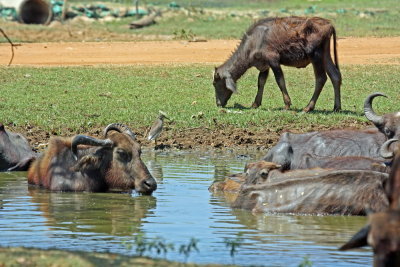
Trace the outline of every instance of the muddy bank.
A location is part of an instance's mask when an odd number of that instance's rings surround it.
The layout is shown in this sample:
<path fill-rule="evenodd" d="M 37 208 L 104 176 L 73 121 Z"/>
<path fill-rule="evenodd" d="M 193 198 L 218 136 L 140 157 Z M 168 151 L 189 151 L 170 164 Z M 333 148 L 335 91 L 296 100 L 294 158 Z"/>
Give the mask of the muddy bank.
<path fill-rule="evenodd" d="M 351 122 L 344 122 L 340 125 L 334 127 L 330 127 L 310 124 L 302 128 L 294 128 L 289 125 L 278 131 L 265 127 L 263 128 L 257 127 L 245 129 L 236 127 L 229 125 L 222 125 L 214 128 L 200 127 L 181 129 L 177 129 L 165 127 L 161 135 L 157 140 L 157 149 L 244 149 L 267 150 L 277 142 L 281 134 L 288 131 L 296 133 L 300 133 L 314 131 L 320 131 L 332 129 L 340 129 L 347 128 L 358 129 L 372 126 L 368 123 L 353 121 Z M 26 136 L 28 140 L 35 150 L 42 150 L 47 147 L 47 144 L 51 136 L 72 136 L 78 134 L 83 134 L 101 138 L 104 127 L 95 127 L 88 129 L 83 129 L 78 132 L 73 132 L 67 128 L 59 132 L 50 132 L 32 125 L 17 127 L 10 125 L 6 125 L 7 129 L 11 131 L 18 132 Z M 132 127 L 136 135 L 139 142 L 146 148 L 153 148 L 155 145 L 153 141 L 148 141 L 146 137 L 149 127 L 144 127 L 136 128 Z"/>

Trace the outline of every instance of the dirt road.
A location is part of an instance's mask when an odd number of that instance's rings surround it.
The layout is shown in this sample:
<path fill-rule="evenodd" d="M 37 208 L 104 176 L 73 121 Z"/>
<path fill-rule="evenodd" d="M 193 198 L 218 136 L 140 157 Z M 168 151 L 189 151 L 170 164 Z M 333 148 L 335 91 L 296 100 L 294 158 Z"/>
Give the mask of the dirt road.
<path fill-rule="evenodd" d="M 15 55 L 12 65 L 47 66 L 89 65 L 108 64 L 120 64 L 124 65 L 139 64 L 172 64 L 195 63 L 213 63 L 218 64 L 226 60 L 238 44 L 239 40 L 212 40 L 205 42 L 169 41 L 118 42 L 97 42 L 87 43 L 83 42 L 63 43 L 24 43 L 15 49 Z M 389 37 L 387 38 L 346 38 L 338 40 L 339 64 L 400 64 L 400 37 Z M 9 44 L 3 42 L 0 46 L 0 65 L 7 65 L 11 56 L 11 49 Z"/>

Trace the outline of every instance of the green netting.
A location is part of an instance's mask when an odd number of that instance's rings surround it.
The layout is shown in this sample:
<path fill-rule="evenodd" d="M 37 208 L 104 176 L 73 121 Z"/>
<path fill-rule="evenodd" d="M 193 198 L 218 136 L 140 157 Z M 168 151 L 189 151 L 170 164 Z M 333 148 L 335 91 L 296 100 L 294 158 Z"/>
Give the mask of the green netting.
<path fill-rule="evenodd" d="M 0 17 L 5 19 L 8 20 L 16 20 L 17 16 L 17 13 L 15 8 L 11 7 L 1 7 L 0 5 Z"/>

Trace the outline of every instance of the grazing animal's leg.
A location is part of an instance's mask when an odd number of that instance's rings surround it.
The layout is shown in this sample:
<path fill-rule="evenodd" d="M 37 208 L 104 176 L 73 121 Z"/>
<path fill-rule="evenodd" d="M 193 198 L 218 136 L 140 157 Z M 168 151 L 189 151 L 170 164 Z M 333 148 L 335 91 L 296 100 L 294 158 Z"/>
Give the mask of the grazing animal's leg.
<path fill-rule="evenodd" d="M 323 58 L 321 51 L 321 50 L 317 49 L 314 53 L 311 59 L 311 61 L 313 65 L 315 77 L 315 88 L 314 93 L 310 101 L 303 111 L 306 112 L 313 110 L 321 92 L 323 87 L 327 81 L 327 77 L 326 72 L 324 67 Z"/>
<path fill-rule="evenodd" d="M 342 80 L 340 71 L 339 71 L 333 63 L 330 57 L 329 58 L 326 62 L 326 67 L 327 73 L 333 85 L 334 89 L 335 100 L 334 101 L 334 111 L 340 111 L 341 109 L 341 100 L 340 89 Z"/>
<path fill-rule="evenodd" d="M 252 108 L 257 108 L 260 106 L 261 106 L 263 94 L 265 84 L 268 76 L 269 70 L 268 68 L 266 71 L 263 71 L 259 73 L 258 80 L 258 91 L 255 99 L 252 105 Z"/>
<path fill-rule="evenodd" d="M 333 85 L 334 89 L 335 100 L 334 101 L 334 111 L 340 111 L 341 109 L 341 100 L 340 89 L 342 81 L 342 79 L 341 74 L 339 70 L 333 62 L 329 52 L 329 43 L 328 45 L 328 50 L 325 50 L 325 56 L 324 54 L 325 60 L 325 68 L 330 79 Z"/>
<path fill-rule="evenodd" d="M 285 109 L 290 109 L 291 104 L 291 100 L 287 91 L 284 77 L 283 72 L 280 66 L 281 65 L 271 65 L 272 70 L 273 70 L 276 81 L 282 93 L 284 102 L 285 104 Z"/>

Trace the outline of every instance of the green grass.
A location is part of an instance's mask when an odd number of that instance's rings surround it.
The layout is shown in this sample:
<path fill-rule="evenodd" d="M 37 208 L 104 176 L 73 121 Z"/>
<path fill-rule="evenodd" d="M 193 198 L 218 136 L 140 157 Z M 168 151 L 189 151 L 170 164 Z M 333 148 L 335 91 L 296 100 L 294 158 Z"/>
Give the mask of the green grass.
<path fill-rule="evenodd" d="M 183 7 L 210 8 L 230 8 L 246 10 L 251 9 L 258 9 L 262 8 L 266 9 L 288 8 L 305 8 L 311 5 L 317 5 L 326 8 L 339 8 L 358 7 L 366 5 L 373 7 L 380 8 L 383 6 L 389 6 L 396 2 L 396 0 L 323 0 L 319 1 L 291 0 L 213 0 L 178 0 L 174 1 L 170 0 L 139 0 L 139 5 L 145 5 L 168 6 L 172 1 Z M 112 4 L 121 4 L 127 6 L 131 6 L 133 2 L 132 0 L 105 0 L 101 1 L 95 0 L 68 0 L 68 2 L 74 4 L 83 3 L 85 4 L 102 2 Z"/>
<path fill-rule="evenodd" d="M 90 23 L 74 22 L 68 23 L 63 27 L 51 27 L 40 25 L 26 25 L 7 22 L 2 23 L 2 28 L 14 42 L 37 42 L 60 41 L 60 37 L 65 41 L 128 41 L 144 39 L 165 39 L 165 36 L 173 37 L 175 32 L 188 31 L 197 37 L 209 39 L 239 39 L 251 24 L 258 19 L 264 17 L 287 16 L 293 15 L 320 16 L 331 20 L 335 26 L 339 37 L 354 36 L 362 37 L 367 36 L 374 36 L 379 37 L 400 35 L 400 6 L 397 0 L 385 0 L 381 1 L 375 0 L 329 0 L 313 1 L 293 0 L 279 1 L 275 0 L 265 1 L 258 0 L 246 1 L 241 0 L 207 1 L 200 0 L 190 1 L 175 1 L 183 7 L 179 9 L 167 9 L 169 0 L 161 0 L 157 1 L 140 1 L 141 5 L 155 5 L 163 10 L 163 16 L 157 19 L 157 23 L 149 27 L 133 30 L 129 29 L 128 24 L 137 18 L 128 17 L 106 22 L 96 20 Z M 113 8 L 118 6 L 133 9 L 132 1 L 127 1 L 121 5 L 121 1 L 104 3 Z M 78 5 L 83 1 L 71 1 L 69 5 Z M 84 1 L 85 4 L 98 3 L 94 1 Z M 0 42 L 7 42 L 1 36 Z M 71 35 L 65 34 L 69 31 Z"/>
<path fill-rule="evenodd" d="M 25 127 L 31 125 L 39 127 L 44 130 L 62 133 L 66 131 L 81 132 L 96 126 L 102 127 L 108 123 L 117 122 L 125 123 L 134 128 L 150 125 L 160 109 L 167 112 L 174 121 L 172 127 L 179 129 L 195 127 L 214 127 L 214 121 L 240 128 L 253 127 L 261 129 L 268 128 L 274 130 L 295 129 L 311 130 L 317 125 L 332 127 L 365 122 L 362 112 L 363 101 L 367 95 L 373 92 L 380 91 L 388 95 L 388 99 L 378 97 L 374 103 L 375 108 L 378 113 L 398 111 L 399 96 L 398 91 L 400 66 L 343 66 L 342 112 L 333 114 L 333 90 L 329 79 L 321 95 L 314 112 L 306 114 L 301 112 L 308 102 L 313 92 L 314 80 L 312 68 L 300 69 L 284 68 L 288 88 L 293 103 L 291 111 L 284 111 L 282 97 L 272 75 L 268 78 L 262 107 L 258 109 L 243 108 L 251 105 L 256 92 L 257 71 L 250 70 L 238 83 L 239 94 L 233 96 L 223 111 L 215 106 L 215 98 L 211 80 L 213 66 L 195 65 L 176 66 L 92 67 L 60 67 L 54 68 L 0 67 L 0 106 L 2 123 Z M 199 111 L 204 114 L 203 118 L 198 118 Z"/>
<path fill-rule="evenodd" d="M 123 33 L 133 33 L 147 35 L 172 35 L 176 31 L 184 30 L 193 32 L 197 36 L 204 37 L 210 39 L 222 39 L 241 38 L 246 29 L 259 18 L 268 17 L 296 15 L 319 16 L 327 18 L 331 20 L 335 26 L 340 37 L 347 36 L 375 36 L 379 37 L 386 36 L 396 36 L 400 35 L 400 28 L 397 26 L 400 22 L 400 5 L 398 5 L 397 0 L 382 1 L 378 6 L 377 1 L 362 1 L 361 4 L 356 4 L 357 1 L 351 1 L 345 4 L 339 1 L 325 3 L 325 1 L 318 2 L 298 1 L 286 1 L 280 5 L 274 4 L 270 6 L 265 4 L 244 12 L 240 7 L 227 9 L 216 9 L 213 11 L 202 13 L 200 9 L 196 9 L 188 15 L 181 12 L 176 11 L 159 19 L 159 23 L 155 25 L 132 31 L 125 27 L 134 19 L 130 18 L 126 18 L 119 21 L 105 23 L 100 27 L 105 27 L 112 31 Z M 315 9 L 306 9 L 313 5 Z"/>

